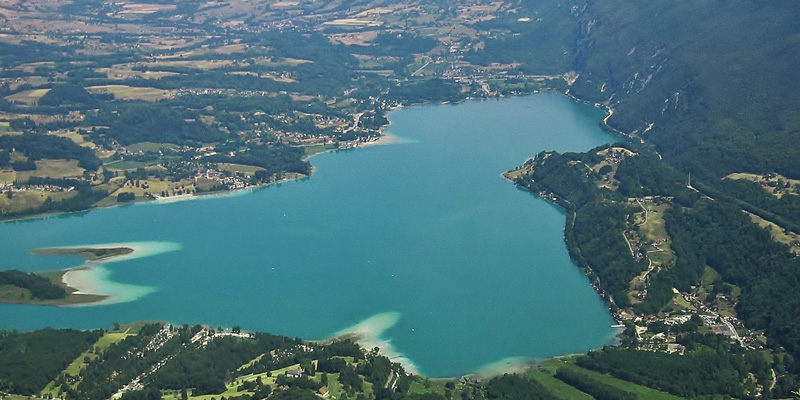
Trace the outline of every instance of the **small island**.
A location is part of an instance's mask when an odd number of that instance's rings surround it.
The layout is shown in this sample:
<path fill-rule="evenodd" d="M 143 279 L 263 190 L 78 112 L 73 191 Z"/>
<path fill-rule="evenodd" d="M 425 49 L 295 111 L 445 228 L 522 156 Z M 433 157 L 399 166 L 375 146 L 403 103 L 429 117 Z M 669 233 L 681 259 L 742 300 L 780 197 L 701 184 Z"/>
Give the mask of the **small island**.
<path fill-rule="evenodd" d="M 0 271 L 0 302 L 6 303 L 63 306 L 81 305 L 100 302 L 109 298 L 111 296 L 95 293 L 89 293 L 69 284 L 68 274 L 88 269 L 84 266 L 74 268 L 36 273 L 28 273 L 17 270 Z M 38 255 L 78 255 L 84 257 L 87 262 L 96 262 L 130 254 L 134 252 L 134 248 L 126 247 L 76 247 L 72 248 L 58 247 L 31 250 L 31 253 Z"/>
<path fill-rule="evenodd" d="M 31 253 L 38 255 L 76 255 L 84 257 L 88 262 L 98 261 L 118 256 L 126 255 L 132 253 L 134 249 L 127 247 L 99 248 L 89 247 L 84 247 L 68 248 L 59 247 L 55 248 L 48 248 L 31 250 Z"/>

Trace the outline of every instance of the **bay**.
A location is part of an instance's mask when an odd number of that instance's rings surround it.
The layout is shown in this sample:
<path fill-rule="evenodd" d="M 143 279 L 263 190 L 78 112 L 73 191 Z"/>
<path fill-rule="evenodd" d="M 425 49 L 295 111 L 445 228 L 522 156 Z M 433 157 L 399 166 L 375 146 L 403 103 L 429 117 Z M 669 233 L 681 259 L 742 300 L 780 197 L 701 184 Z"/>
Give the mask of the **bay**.
<path fill-rule="evenodd" d="M 0 304 L 0 328 L 31 329 L 49 327 L 99 328 L 140 319 L 232 327 L 319 340 L 352 328 L 373 336 L 375 345 L 390 351 L 412 369 L 430 376 L 451 376 L 527 360 L 590 350 L 613 341 L 613 320 L 587 280 L 569 258 L 563 240 L 564 212 L 504 180 L 499 176 L 542 150 L 583 151 L 614 140 L 598 127 L 605 112 L 557 94 L 538 94 L 497 100 L 469 101 L 455 105 L 426 105 L 392 111 L 390 132 L 401 139 L 399 143 L 316 155 L 311 160 L 316 172 L 308 179 L 240 193 L 172 203 L 148 203 L 0 224 L 1 269 L 39 271 L 82 265 L 79 257 L 31 255 L 29 249 L 133 242 L 141 248 L 140 257 L 93 265 L 93 273 L 83 276 L 98 289 L 116 294 L 107 304 L 74 308 Z"/>

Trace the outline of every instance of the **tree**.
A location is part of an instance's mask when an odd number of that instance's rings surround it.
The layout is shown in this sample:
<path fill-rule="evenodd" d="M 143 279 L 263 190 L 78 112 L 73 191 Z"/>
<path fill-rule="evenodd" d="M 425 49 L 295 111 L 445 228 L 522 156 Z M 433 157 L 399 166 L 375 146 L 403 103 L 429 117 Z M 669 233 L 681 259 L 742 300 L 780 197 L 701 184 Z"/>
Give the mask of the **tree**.
<path fill-rule="evenodd" d="M 314 376 L 315 374 L 316 369 L 315 368 L 312 360 L 308 358 L 304 358 L 300 360 L 300 367 L 306 375 Z"/>
<path fill-rule="evenodd" d="M 135 194 L 132 192 L 126 192 L 122 193 L 117 194 L 117 201 L 118 203 L 125 202 L 129 202 L 135 200 Z"/>

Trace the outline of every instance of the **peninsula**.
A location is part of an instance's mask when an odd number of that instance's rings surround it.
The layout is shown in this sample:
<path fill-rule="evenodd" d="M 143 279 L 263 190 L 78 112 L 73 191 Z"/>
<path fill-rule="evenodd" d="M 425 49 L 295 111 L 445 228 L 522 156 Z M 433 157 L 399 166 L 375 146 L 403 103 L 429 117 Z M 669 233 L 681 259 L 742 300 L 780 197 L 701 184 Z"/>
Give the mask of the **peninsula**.
<path fill-rule="evenodd" d="M 90 267 L 85 265 L 63 270 L 41 272 L 37 273 L 26 273 L 16 270 L 0 271 L 0 302 L 23 304 L 66 306 L 83 305 L 100 302 L 108 299 L 109 295 L 105 294 L 93 293 L 91 287 L 80 283 L 82 279 L 73 277 L 84 272 Z M 38 255 L 77 255 L 85 258 L 88 263 L 95 263 L 134 253 L 134 249 L 129 247 L 56 247 L 31 250 L 31 253 Z"/>

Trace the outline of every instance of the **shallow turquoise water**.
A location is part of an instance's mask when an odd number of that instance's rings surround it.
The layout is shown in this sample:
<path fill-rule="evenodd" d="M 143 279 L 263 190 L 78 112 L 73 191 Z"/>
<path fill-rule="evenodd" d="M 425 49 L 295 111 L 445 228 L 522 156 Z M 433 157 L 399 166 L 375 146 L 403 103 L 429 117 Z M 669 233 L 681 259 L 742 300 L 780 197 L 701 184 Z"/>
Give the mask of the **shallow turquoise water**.
<path fill-rule="evenodd" d="M 37 271 L 81 265 L 79 257 L 32 256 L 27 250 L 44 247 L 127 242 L 161 242 L 169 251 L 99 266 L 97 275 L 125 285 L 105 286 L 124 291 L 115 304 L 65 308 L 0 304 L 0 327 L 23 329 L 46 327 L 110 327 L 112 323 L 149 319 L 191 324 L 201 323 L 320 339 L 379 314 L 373 330 L 387 329 L 381 335 L 416 365 L 419 372 L 436 377 L 471 372 L 508 357 L 539 358 L 594 349 L 613 340 L 612 319 L 582 273 L 569 260 L 563 240 L 564 215 L 559 209 L 501 179 L 500 174 L 543 150 L 582 151 L 613 140 L 597 126 L 605 113 L 555 94 L 538 94 L 533 96 L 407 108 L 391 113 L 391 132 L 405 139 L 404 143 L 322 154 L 311 158 L 317 172 L 309 179 L 230 196 L 207 197 L 197 200 L 164 204 L 146 203 L 64 216 L 0 224 L 0 267 Z"/>

